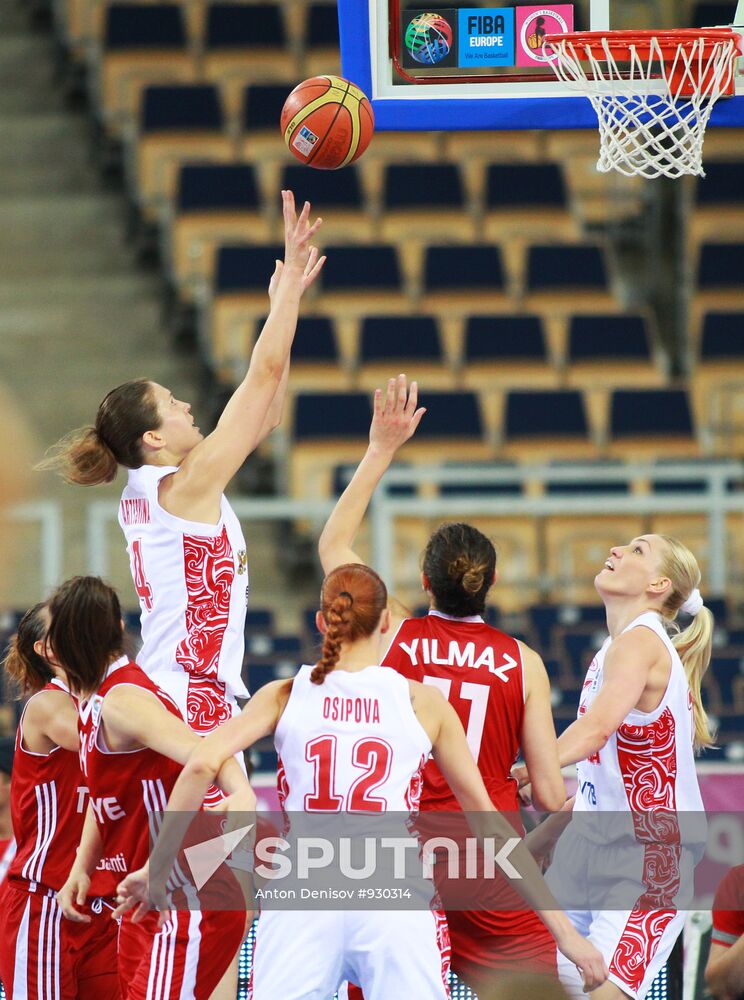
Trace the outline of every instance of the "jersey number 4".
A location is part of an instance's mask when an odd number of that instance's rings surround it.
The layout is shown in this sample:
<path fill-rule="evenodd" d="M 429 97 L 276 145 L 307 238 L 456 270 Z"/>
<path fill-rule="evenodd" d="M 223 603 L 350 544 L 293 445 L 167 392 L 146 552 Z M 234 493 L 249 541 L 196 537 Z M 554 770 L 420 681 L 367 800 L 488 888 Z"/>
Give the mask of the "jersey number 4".
<path fill-rule="evenodd" d="M 141 539 L 135 539 L 132 543 L 132 563 L 133 579 L 136 592 L 138 596 L 143 603 L 147 611 L 151 611 L 153 607 L 153 595 L 152 590 L 146 578 L 141 548 Z"/>
<path fill-rule="evenodd" d="M 459 697 L 459 701 L 469 701 L 470 705 L 466 728 L 466 738 L 472 755 L 477 764 L 479 756 L 486 718 L 490 686 L 468 682 L 461 682 L 457 691 L 457 682 L 449 679 L 431 676 L 424 676 L 423 683 L 438 687 L 446 699 L 457 709 L 454 703 L 454 697 Z M 454 683 L 456 692 L 451 691 Z M 462 720 L 462 715 L 458 710 L 458 714 Z"/>
<path fill-rule="evenodd" d="M 336 789 L 336 771 L 337 739 L 336 735 L 324 735 L 307 742 L 305 753 L 306 761 L 314 764 L 314 791 L 305 795 L 304 805 L 305 811 L 320 812 L 384 812 L 387 808 L 387 800 L 382 796 L 376 796 L 372 794 L 389 776 L 392 762 L 393 750 L 389 743 L 379 738 L 364 738 L 357 741 L 352 750 L 352 762 L 354 766 L 363 770 L 350 786 L 346 795 L 339 794 Z"/>

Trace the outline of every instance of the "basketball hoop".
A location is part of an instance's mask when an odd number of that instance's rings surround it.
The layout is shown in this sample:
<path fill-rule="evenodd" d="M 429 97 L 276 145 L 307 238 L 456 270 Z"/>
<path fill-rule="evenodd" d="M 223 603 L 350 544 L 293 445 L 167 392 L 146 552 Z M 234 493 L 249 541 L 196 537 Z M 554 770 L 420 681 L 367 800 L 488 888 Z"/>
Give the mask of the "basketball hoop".
<path fill-rule="evenodd" d="M 596 168 L 603 173 L 613 169 L 627 176 L 659 177 L 704 176 L 702 153 L 705 131 L 715 100 L 734 93 L 736 58 L 744 52 L 742 35 L 730 28 L 659 31 L 578 32 L 545 36 L 544 49 L 559 80 L 588 97 L 598 115 L 601 154 Z"/>

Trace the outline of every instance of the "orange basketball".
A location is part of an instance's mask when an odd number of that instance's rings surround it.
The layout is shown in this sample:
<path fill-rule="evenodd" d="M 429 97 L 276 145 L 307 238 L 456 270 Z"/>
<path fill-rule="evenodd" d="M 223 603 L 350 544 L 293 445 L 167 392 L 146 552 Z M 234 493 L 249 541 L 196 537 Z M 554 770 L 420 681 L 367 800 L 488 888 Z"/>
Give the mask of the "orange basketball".
<path fill-rule="evenodd" d="M 318 76 L 307 80 L 297 86 L 289 95 L 282 110 L 280 123 L 285 142 L 290 150 L 301 162 L 318 169 L 334 169 L 345 166 L 358 158 L 367 148 L 374 130 L 374 117 L 371 105 L 364 93 L 350 81 L 334 76 Z"/>

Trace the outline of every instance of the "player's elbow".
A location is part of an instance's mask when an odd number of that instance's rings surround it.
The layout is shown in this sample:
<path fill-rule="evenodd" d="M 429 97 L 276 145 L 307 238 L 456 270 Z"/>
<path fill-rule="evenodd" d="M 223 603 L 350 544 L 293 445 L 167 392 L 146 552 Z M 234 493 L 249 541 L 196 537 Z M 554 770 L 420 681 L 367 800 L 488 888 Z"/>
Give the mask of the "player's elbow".
<path fill-rule="evenodd" d="M 541 786 L 533 782 L 532 791 L 532 800 L 535 806 L 540 810 L 550 812 L 558 812 L 564 805 L 566 798 L 566 794 L 565 787 L 561 778 L 560 783 L 552 783 L 548 785 Z"/>

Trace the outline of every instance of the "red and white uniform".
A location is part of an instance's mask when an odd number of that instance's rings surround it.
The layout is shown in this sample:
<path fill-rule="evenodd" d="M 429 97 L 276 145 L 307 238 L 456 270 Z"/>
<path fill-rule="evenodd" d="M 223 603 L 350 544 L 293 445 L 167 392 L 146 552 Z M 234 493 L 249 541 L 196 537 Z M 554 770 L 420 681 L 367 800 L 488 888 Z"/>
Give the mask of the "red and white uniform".
<path fill-rule="evenodd" d="M 735 944 L 744 933 L 744 865 L 739 865 L 732 868 L 724 877 L 719 885 L 714 899 L 712 916 L 713 924 L 711 942 L 728 948 Z"/>
<path fill-rule="evenodd" d="M 100 724 L 105 697 L 118 685 L 131 685 L 152 692 L 170 713 L 181 719 L 180 711 L 169 695 L 159 689 L 136 664 L 123 657 L 112 664 L 99 690 L 80 705 L 81 760 L 90 791 L 90 800 L 107 855 L 122 858 L 125 873 L 140 868 L 148 859 L 151 824 L 164 809 L 182 766 L 166 756 L 147 748 L 126 752 L 113 752 L 107 748 Z M 149 914 L 140 924 L 133 924 L 127 915 L 122 921 L 119 937 L 118 967 L 123 997 L 132 1000 L 206 1000 L 224 974 L 242 939 L 246 914 L 239 912 L 171 911 L 171 919 L 158 931 L 158 913 Z"/>
<path fill-rule="evenodd" d="M 193 522 L 171 515 L 158 503 L 159 482 L 178 468 L 145 465 L 130 472 L 119 506 L 119 522 L 125 535 L 134 585 L 140 601 L 143 646 L 138 654 L 138 662 L 151 679 L 173 699 L 193 732 L 209 733 L 233 714 L 236 699 L 249 696 L 241 678 L 244 649 L 244 627 L 248 588 L 246 547 L 240 524 L 227 499 L 222 495 L 220 521 L 215 525 Z"/>
<path fill-rule="evenodd" d="M 643 626 L 656 634 L 669 652 L 671 667 L 668 685 L 658 706 L 651 713 L 632 710 L 601 750 L 577 764 L 578 789 L 573 813 L 580 814 L 558 842 L 548 878 L 559 900 L 566 886 L 590 886 L 593 899 L 610 898 L 622 871 L 625 888 L 623 900 L 628 898 L 627 886 L 637 886 L 637 898 L 631 908 L 568 912 L 574 924 L 598 946 L 609 965 L 610 979 L 631 997 L 643 998 L 668 958 L 686 917 L 679 901 L 691 893 L 696 854 L 705 839 L 704 810 L 696 774 L 692 699 L 684 667 L 657 613 L 648 611 L 630 622 L 624 631 Z M 602 687 L 604 659 L 612 640 L 609 636 L 589 666 L 577 711 L 579 717 L 587 712 Z M 575 996 L 582 996 L 576 968 L 559 953 L 559 969 L 563 982 Z"/>
<path fill-rule="evenodd" d="M 23 730 L 26 708 L 17 729 L 11 792 L 11 813 L 17 850 L 10 864 L 0 906 L 0 975 L 8 996 L 16 1000 L 65 1000 L 69 997 L 118 998 L 119 986 L 115 972 L 118 925 L 110 918 L 115 877 L 111 872 L 111 858 L 103 859 L 100 869 L 94 873 L 85 910 L 92 919 L 89 924 L 72 924 L 64 919 L 54 896 L 67 879 L 79 843 L 88 802 L 88 791 L 81 773 L 78 754 L 57 746 L 47 754 L 31 752 L 24 744 Z M 69 692 L 63 682 L 55 680 L 42 689 Z"/>
<path fill-rule="evenodd" d="M 373 665 L 356 672 L 333 670 L 320 686 L 309 681 L 313 666 L 304 665 L 294 679 L 291 694 L 275 731 L 275 744 L 280 760 L 280 796 L 284 810 L 311 813 L 380 813 L 393 810 L 408 814 L 416 808 L 422 765 L 431 750 L 431 743 L 412 709 L 409 684 L 394 672 Z M 430 910 L 389 912 L 372 909 L 309 913 L 265 909 L 258 923 L 252 980 L 252 1000 L 332 996 L 348 978 L 363 985 L 366 1000 L 386 1000 L 399 996 L 445 1000 L 448 996 L 449 944 L 443 915 Z M 291 961 L 287 960 L 287 941 L 291 942 Z"/>
<path fill-rule="evenodd" d="M 525 702 L 525 684 L 520 646 L 516 639 L 486 624 L 481 616 L 454 617 L 432 610 L 425 617 L 406 619 L 401 624 L 382 661 L 408 678 L 438 687 L 453 706 L 465 729 L 467 740 L 494 806 L 507 815 L 519 834 L 524 833 L 519 816 L 517 785 L 509 772 L 518 754 Z M 455 972 L 464 963 L 500 970 L 524 970 L 527 966 L 538 972 L 555 973 L 555 942 L 534 911 L 522 909 L 522 902 L 509 893 L 503 910 L 487 909 L 488 897 L 480 910 L 447 910 Z M 432 759 L 424 769 L 424 787 L 421 800 L 421 811 L 434 810 L 460 811 L 457 800 Z"/>

